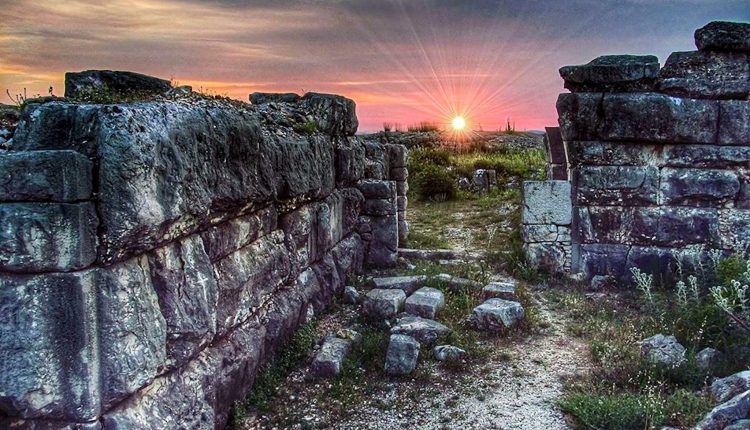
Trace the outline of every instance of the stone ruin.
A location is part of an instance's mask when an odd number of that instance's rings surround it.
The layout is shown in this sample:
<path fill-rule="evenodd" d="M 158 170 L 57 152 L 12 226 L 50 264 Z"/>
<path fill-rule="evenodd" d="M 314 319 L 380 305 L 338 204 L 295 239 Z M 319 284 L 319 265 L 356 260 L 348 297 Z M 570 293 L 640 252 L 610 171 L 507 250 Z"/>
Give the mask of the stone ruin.
<path fill-rule="evenodd" d="M 524 183 L 523 233 L 527 255 L 533 263 L 554 272 L 583 273 L 586 277 L 607 276 L 626 281 L 633 266 L 666 279 L 673 275 L 679 258 L 684 265 L 696 264 L 711 248 L 726 253 L 741 250 L 750 239 L 750 24 L 713 22 L 694 32 L 697 51 L 672 53 L 662 68 L 655 56 L 603 56 L 585 65 L 562 67 L 560 73 L 570 93 L 560 94 L 557 104 L 561 139 L 556 139 L 554 129 L 547 139 L 550 181 Z"/>
<path fill-rule="evenodd" d="M 399 238 L 405 236 L 406 151 L 403 146 L 366 143 L 354 135 L 358 126 L 354 101 L 338 96 L 310 93 L 281 101 L 271 95 L 254 95 L 255 105 L 196 95 L 187 90 L 179 97 L 158 95 L 138 103 L 88 104 L 58 98 L 25 106 L 8 151 L 0 151 L 0 375 L 0 428 L 59 429 L 136 428 L 224 428 L 232 403 L 245 397 L 258 371 L 304 319 L 322 310 L 343 287 L 347 277 L 367 267 L 394 266 Z M 117 79 L 117 75 L 85 72 L 88 86 Z"/>

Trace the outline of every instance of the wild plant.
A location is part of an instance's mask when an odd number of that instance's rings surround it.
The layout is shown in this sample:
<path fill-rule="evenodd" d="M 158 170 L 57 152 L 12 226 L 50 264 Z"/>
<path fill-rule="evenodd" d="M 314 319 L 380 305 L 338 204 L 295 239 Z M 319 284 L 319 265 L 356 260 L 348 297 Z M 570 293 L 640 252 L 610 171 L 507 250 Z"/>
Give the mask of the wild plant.
<path fill-rule="evenodd" d="M 636 283 L 636 287 L 643 293 L 644 297 L 649 303 L 653 303 L 653 296 L 652 292 L 653 280 L 653 275 L 644 273 L 640 269 L 636 267 L 632 267 L 630 270 Z"/>

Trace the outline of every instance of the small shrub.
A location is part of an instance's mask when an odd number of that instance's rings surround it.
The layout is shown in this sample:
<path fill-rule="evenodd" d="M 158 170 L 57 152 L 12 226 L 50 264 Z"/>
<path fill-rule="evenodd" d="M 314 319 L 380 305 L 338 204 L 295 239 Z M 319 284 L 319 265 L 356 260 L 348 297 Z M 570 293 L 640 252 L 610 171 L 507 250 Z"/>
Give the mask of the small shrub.
<path fill-rule="evenodd" d="M 414 183 L 417 193 L 421 198 L 439 201 L 445 201 L 454 198 L 456 194 L 456 187 L 453 175 L 444 168 L 436 165 L 427 165 L 419 172 L 415 174 Z"/>
<path fill-rule="evenodd" d="M 437 124 L 429 122 L 419 122 L 419 123 L 407 126 L 407 132 L 439 132 L 440 128 Z"/>
<path fill-rule="evenodd" d="M 311 135 L 317 132 L 317 122 L 310 120 L 303 123 L 298 123 L 293 126 L 294 131 L 300 134 L 307 135 Z"/>
<path fill-rule="evenodd" d="M 747 269 L 747 262 L 740 256 L 735 255 L 719 260 L 716 266 L 716 276 L 718 281 L 723 285 L 729 285 L 734 280 L 740 280 Z"/>

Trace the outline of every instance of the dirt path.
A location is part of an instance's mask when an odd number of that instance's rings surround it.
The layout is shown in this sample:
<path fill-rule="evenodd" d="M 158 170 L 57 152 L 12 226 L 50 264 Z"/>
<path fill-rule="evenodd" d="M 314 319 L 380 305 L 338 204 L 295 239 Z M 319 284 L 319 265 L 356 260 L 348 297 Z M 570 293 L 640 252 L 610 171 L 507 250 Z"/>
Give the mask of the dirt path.
<path fill-rule="evenodd" d="M 485 365 L 480 367 L 475 374 L 464 376 L 458 384 L 430 387 L 423 387 L 427 392 L 417 396 L 407 384 L 396 384 L 385 397 L 371 406 L 365 404 L 352 411 L 349 419 L 332 424 L 331 429 L 390 429 L 394 428 L 423 429 L 517 429 L 532 430 L 539 429 L 552 430 L 569 428 L 562 413 L 558 410 L 555 403 L 562 393 L 562 380 L 566 377 L 586 370 L 588 361 L 585 346 L 578 340 L 565 333 L 563 322 L 539 298 L 538 303 L 543 326 L 548 326 L 543 331 L 513 342 L 489 356 Z M 383 409 L 384 402 L 393 406 Z"/>

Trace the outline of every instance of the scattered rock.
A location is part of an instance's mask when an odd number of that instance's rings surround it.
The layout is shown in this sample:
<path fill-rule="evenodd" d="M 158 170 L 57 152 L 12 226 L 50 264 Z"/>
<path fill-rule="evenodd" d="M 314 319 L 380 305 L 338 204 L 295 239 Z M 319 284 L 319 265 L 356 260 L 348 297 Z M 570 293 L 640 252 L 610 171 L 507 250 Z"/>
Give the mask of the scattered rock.
<path fill-rule="evenodd" d="M 360 302 L 361 296 L 359 292 L 352 286 L 346 286 L 343 291 L 342 302 L 346 304 L 356 304 Z"/>
<path fill-rule="evenodd" d="M 472 325 L 478 329 L 487 331 L 502 330 L 508 328 L 514 325 L 524 317 L 524 310 L 521 304 L 517 302 L 495 298 L 486 301 L 474 309 L 470 318 Z"/>
<path fill-rule="evenodd" d="M 192 86 L 187 85 L 183 85 L 171 89 L 165 93 L 166 97 L 174 98 L 178 98 L 190 96 L 192 94 L 193 90 Z"/>
<path fill-rule="evenodd" d="M 376 289 L 396 289 L 401 290 L 408 295 L 412 294 L 415 291 L 426 281 L 427 277 L 423 275 L 417 275 L 415 276 L 383 277 L 379 278 L 372 278 L 371 283 L 372 287 Z"/>
<path fill-rule="evenodd" d="M 705 372 L 710 373 L 718 368 L 723 360 L 723 354 L 719 351 L 713 348 L 705 348 L 696 354 L 696 363 L 697 367 Z"/>
<path fill-rule="evenodd" d="M 517 301 L 516 290 L 516 284 L 513 282 L 492 282 L 482 287 L 482 296 L 484 299 L 497 298 L 513 301 Z"/>
<path fill-rule="evenodd" d="M 746 391 L 717 406 L 706 415 L 703 420 L 696 425 L 695 430 L 718 430 L 725 429 L 728 425 L 748 417 L 748 412 L 750 412 L 750 391 Z"/>
<path fill-rule="evenodd" d="M 384 367 L 385 372 L 390 375 L 407 375 L 413 372 L 416 367 L 420 348 L 420 344 L 413 338 L 409 336 L 400 334 L 391 334 Z"/>
<path fill-rule="evenodd" d="M 98 92 L 116 95 L 128 95 L 132 94 L 145 95 L 158 95 L 163 94 L 171 90 L 171 85 L 169 81 L 146 75 L 127 71 L 95 70 L 88 70 L 80 72 L 69 72 L 65 74 L 65 98 L 84 98 Z"/>
<path fill-rule="evenodd" d="M 672 367 L 679 366 L 685 362 L 685 354 L 686 350 L 677 340 L 674 336 L 666 336 L 662 334 L 658 334 L 640 342 L 641 350 L 641 355 L 645 357 L 648 361 L 654 364 Z"/>
<path fill-rule="evenodd" d="M 316 355 L 311 365 L 311 369 L 314 374 L 319 377 L 331 377 L 339 374 L 343 365 L 344 360 L 351 347 L 351 341 L 330 336 L 326 339 L 321 348 Z"/>
<path fill-rule="evenodd" d="M 717 379 L 711 384 L 710 391 L 713 398 L 719 403 L 725 402 L 740 393 L 749 389 L 750 389 L 750 370 L 745 370 L 726 377 Z"/>
<path fill-rule="evenodd" d="M 438 289 L 427 287 L 422 287 L 405 300 L 405 311 L 410 314 L 430 319 L 434 319 L 440 309 L 442 309 L 445 304 L 445 299 L 443 293 Z"/>
<path fill-rule="evenodd" d="M 466 353 L 463 349 L 450 345 L 440 345 L 433 348 L 433 354 L 436 360 L 443 362 L 453 362 L 461 359 Z"/>
<path fill-rule="evenodd" d="M 429 345 L 436 343 L 440 339 L 448 335 L 452 331 L 448 327 L 436 321 L 415 316 L 408 315 L 398 319 L 395 326 L 391 330 L 391 334 L 398 334 L 407 335 L 417 340 L 420 344 Z"/>
<path fill-rule="evenodd" d="M 373 289 L 367 293 L 364 299 L 363 310 L 365 315 L 372 319 L 379 320 L 389 319 L 395 316 L 400 310 L 406 299 L 406 294 L 401 289 Z"/>

